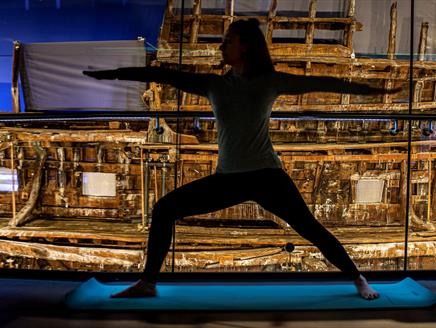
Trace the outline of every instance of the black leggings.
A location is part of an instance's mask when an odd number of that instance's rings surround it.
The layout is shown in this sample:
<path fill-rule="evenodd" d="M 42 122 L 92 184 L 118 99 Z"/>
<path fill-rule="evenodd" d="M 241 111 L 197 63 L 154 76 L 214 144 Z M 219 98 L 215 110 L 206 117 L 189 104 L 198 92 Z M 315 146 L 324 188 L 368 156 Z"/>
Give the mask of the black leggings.
<path fill-rule="evenodd" d="M 296 232 L 316 246 L 329 261 L 353 280 L 359 277 L 358 270 L 338 240 L 313 217 L 298 190 L 289 176 L 281 169 L 262 169 L 256 171 L 226 174 L 214 174 L 194 181 L 172 191 L 160 199 L 153 208 L 152 219 L 148 243 L 147 258 L 143 279 L 152 283 L 156 282 L 161 267 L 170 247 L 174 222 L 184 217 L 203 214 L 226 208 L 250 200 L 255 201 L 266 210 L 286 221 Z"/>

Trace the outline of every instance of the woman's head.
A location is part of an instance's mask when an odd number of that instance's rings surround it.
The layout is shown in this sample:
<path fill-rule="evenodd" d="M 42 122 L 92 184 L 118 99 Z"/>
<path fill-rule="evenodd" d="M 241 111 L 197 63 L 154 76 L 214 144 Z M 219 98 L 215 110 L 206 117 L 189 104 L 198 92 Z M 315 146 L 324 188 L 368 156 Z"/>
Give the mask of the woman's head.
<path fill-rule="evenodd" d="M 239 20 L 231 23 L 224 37 L 223 44 L 219 47 L 223 54 L 224 63 L 236 67 L 243 66 L 244 74 L 252 76 L 275 70 L 274 69 L 265 39 L 263 34 L 259 27 L 259 21 L 256 19 L 250 19 L 246 20 Z"/>

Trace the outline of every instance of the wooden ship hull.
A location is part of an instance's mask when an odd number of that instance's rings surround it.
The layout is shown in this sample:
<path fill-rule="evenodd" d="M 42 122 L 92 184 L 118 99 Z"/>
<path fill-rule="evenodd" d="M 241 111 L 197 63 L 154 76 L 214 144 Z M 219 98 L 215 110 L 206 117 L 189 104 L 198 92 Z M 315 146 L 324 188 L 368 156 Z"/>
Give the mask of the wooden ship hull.
<path fill-rule="evenodd" d="M 0 168 L 10 171 L 13 191 L 0 193 L 0 267 L 27 269 L 115 271 L 141 271 L 144 265 L 151 209 L 158 198 L 174 188 L 214 172 L 217 159 L 216 129 L 214 120 L 198 118 L 176 120 L 156 118 L 137 122 L 125 120 L 106 122 L 54 122 L 2 123 L 0 130 Z M 435 170 L 436 144 L 433 135 L 422 137 L 423 128 L 431 129 L 431 122 L 412 121 L 409 215 L 407 216 L 408 137 L 406 122 L 379 120 L 304 120 L 274 119 L 270 123 L 271 137 L 285 169 L 295 182 L 315 217 L 337 236 L 361 270 L 401 270 L 404 264 L 406 216 L 409 220 L 408 243 L 408 269 L 436 269 L 436 201 L 433 196 L 436 190 Z M 316 1 L 311 1 L 308 17 L 284 17 L 277 14 L 277 2 L 273 0 L 267 14 L 256 17 L 266 25 L 266 36 L 276 69 L 296 74 L 334 76 L 390 89 L 403 86 L 402 93 L 377 97 L 324 94 L 309 94 L 282 97 L 274 104 L 274 111 L 368 113 L 406 113 L 409 108 L 409 62 L 395 59 L 396 5 L 392 6 L 390 40 L 387 59 L 355 58 L 352 47 L 353 32 L 362 28 L 354 17 L 354 1 L 350 0 L 346 18 L 316 18 Z M 253 202 L 247 202 L 237 206 L 205 215 L 183 219 L 176 227 L 174 271 L 336 271 L 311 244 L 300 237 L 282 221 Z M 199 72 L 224 72 L 217 43 L 202 42 L 201 35 L 220 35 L 233 20 L 239 19 L 232 10 L 233 1 L 228 1 L 224 14 L 206 15 L 201 13 L 201 2 L 196 0 L 191 15 L 185 15 L 182 69 Z M 414 84 L 413 109 L 432 114 L 436 109 L 435 62 L 424 61 L 427 29 L 424 23 L 421 34 L 420 60 L 415 63 L 413 73 Z M 145 109 L 152 111 L 211 111 L 207 99 L 182 93 L 180 102 L 173 87 L 150 83 L 144 94 Z M 156 66 L 177 67 L 179 55 L 180 16 L 169 0 L 161 31 L 158 50 L 150 64 Z M 272 37 L 274 29 L 304 29 L 307 36 L 302 44 L 275 43 Z M 313 43 L 316 29 L 344 30 L 343 43 L 334 45 Z M 93 193 L 86 178 L 89 173 L 112 181 Z M 163 271 L 171 271 L 173 263 L 171 253 L 163 266 Z M 289 254 L 283 247 L 291 241 L 297 249 Z"/>

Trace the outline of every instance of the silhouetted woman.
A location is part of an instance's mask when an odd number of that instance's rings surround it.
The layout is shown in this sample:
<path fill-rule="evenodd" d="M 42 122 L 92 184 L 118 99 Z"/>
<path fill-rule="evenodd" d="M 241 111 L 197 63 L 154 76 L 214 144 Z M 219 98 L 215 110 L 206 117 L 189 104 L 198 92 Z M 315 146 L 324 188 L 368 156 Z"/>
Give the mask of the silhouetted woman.
<path fill-rule="evenodd" d="M 284 220 L 298 233 L 317 247 L 328 260 L 343 272 L 354 282 L 360 295 L 366 299 L 375 299 L 380 295 L 370 287 L 338 240 L 315 219 L 290 177 L 286 174 L 269 138 L 269 120 L 273 104 L 277 97 L 284 94 L 293 95 L 316 91 L 357 94 L 383 93 L 383 89 L 376 89 L 364 84 L 352 83 L 329 77 L 309 77 L 275 72 L 267 46 L 257 20 L 237 20 L 231 24 L 220 47 L 224 63 L 232 67 L 225 75 L 189 73 L 155 67 L 134 67 L 103 71 L 84 71 L 86 75 L 99 79 L 118 79 L 169 84 L 184 91 L 206 97 L 210 102 L 217 122 L 219 155 L 216 173 L 184 185 L 168 193 L 155 204 L 152 214 L 152 221 L 149 236 L 145 269 L 141 279 L 131 286 L 111 297 L 147 297 L 156 295 L 156 284 L 159 272 L 171 244 L 173 222 L 184 217 L 203 214 L 229 207 L 247 201 L 255 201 L 265 209 Z"/>

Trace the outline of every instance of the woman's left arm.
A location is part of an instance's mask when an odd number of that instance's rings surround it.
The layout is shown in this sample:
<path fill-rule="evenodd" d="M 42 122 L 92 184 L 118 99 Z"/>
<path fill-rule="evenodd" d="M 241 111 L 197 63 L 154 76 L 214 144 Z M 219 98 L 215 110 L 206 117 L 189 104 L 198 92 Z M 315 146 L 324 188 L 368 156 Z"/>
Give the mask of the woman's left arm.
<path fill-rule="evenodd" d="M 363 83 L 348 82 L 338 78 L 323 76 L 319 77 L 313 76 L 303 76 L 277 72 L 276 75 L 276 86 L 278 94 L 287 94 L 292 95 L 313 92 L 326 92 L 341 93 L 367 95 L 390 93 L 388 94 L 396 93 L 402 90 L 401 88 L 397 88 L 389 90 L 382 88 L 375 88 Z"/>

